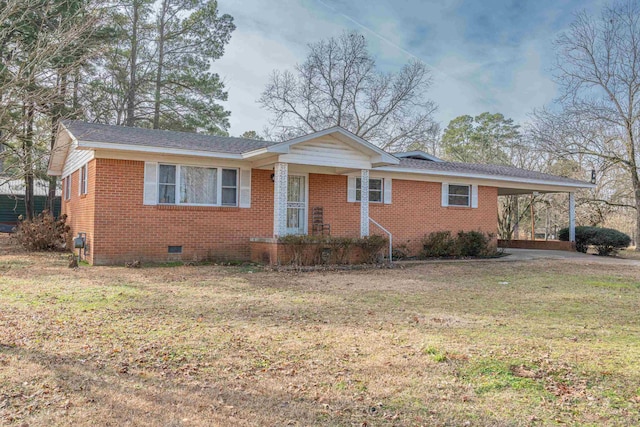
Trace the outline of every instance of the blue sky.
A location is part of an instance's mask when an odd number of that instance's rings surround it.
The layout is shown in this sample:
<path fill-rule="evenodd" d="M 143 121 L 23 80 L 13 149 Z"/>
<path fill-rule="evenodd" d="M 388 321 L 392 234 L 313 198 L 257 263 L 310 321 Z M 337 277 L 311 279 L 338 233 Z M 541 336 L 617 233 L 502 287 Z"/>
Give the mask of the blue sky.
<path fill-rule="evenodd" d="M 214 63 L 213 70 L 223 77 L 230 96 L 224 106 L 231 111 L 231 135 L 238 135 L 247 130 L 261 131 L 268 124 L 270 116 L 256 103 L 273 69 L 290 69 L 305 58 L 308 44 L 353 29 L 363 32 L 378 65 L 383 71 L 396 71 L 411 58 L 419 58 L 431 67 L 433 79 L 429 97 L 439 105 L 435 119 L 444 127 L 455 117 L 465 114 L 475 115 L 484 111 L 499 112 L 519 122 L 525 122 L 533 109 L 552 103 L 558 92 L 551 75 L 554 60 L 553 42 L 573 21 L 575 13 L 585 10 L 596 15 L 605 4 L 605 0 L 539 0 L 535 1 L 471 0 L 437 1 L 399 0 L 394 1 L 366 0 L 219 0 L 219 10 L 233 15 L 237 27 L 223 57 Z"/>

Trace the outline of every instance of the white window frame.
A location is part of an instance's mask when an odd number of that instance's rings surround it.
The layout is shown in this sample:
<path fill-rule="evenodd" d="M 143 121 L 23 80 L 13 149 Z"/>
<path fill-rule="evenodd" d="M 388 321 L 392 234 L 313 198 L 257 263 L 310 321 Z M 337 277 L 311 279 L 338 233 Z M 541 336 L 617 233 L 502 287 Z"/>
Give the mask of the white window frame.
<path fill-rule="evenodd" d="M 471 207 L 472 197 L 472 186 L 467 184 L 462 184 L 448 183 L 447 205 L 453 207 Z M 451 186 L 463 187 L 467 187 L 467 204 L 450 204 L 451 197 L 458 198 L 465 197 L 462 195 L 452 195 L 450 189 L 451 191 Z"/>
<path fill-rule="evenodd" d="M 369 178 L 369 203 L 384 203 L 384 178 Z M 371 181 L 380 181 L 380 190 L 372 190 L 380 193 L 380 200 L 375 201 L 371 199 Z M 357 183 L 361 181 L 361 177 L 356 177 L 355 186 L 355 202 L 361 202 L 361 198 L 362 197 L 358 198 L 358 192 L 360 191 L 361 196 L 361 189 L 358 189 Z"/>
<path fill-rule="evenodd" d="M 175 205 L 186 206 L 239 207 L 240 187 L 239 181 L 240 177 L 240 169 L 232 167 L 224 167 L 213 165 L 209 166 L 182 164 L 166 163 L 165 162 L 157 164 L 157 194 L 156 199 L 158 205 L 166 205 L 171 206 Z M 181 167 L 187 167 L 211 169 L 216 169 L 216 204 L 185 203 L 180 203 L 180 196 Z M 160 176 L 159 172 L 160 166 L 175 166 L 175 172 L 176 171 L 174 203 L 166 203 L 160 202 Z M 235 199 L 235 204 L 222 204 L 222 170 L 233 170 L 236 172 Z M 234 188 L 229 186 L 225 186 L 225 188 Z"/>
<path fill-rule="evenodd" d="M 64 192 L 65 200 L 70 200 L 71 198 L 71 179 L 72 175 L 71 174 L 64 178 L 65 183 L 64 186 Z"/>
<path fill-rule="evenodd" d="M 80 168 L 79 173 L 79 193 L 80 195 L 84 195 L 88 194 L 88 164 L 85 164 Z"/>

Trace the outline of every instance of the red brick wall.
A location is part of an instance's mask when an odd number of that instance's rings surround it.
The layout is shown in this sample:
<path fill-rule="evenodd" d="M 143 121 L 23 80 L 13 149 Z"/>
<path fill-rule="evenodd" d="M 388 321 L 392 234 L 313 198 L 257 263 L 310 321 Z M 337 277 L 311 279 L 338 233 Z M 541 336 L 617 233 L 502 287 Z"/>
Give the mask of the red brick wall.
<path fill-rule="evenodd" d="M 80 170 L 77 170 L 65 179 L 71 179 L 71 196 L 69 200 L 65 200 L 65 188 L 66 182 L 63 182 L 62 203 L 62 213 L 68 215 L 67 222 L 71 229 L 70 232 L 71 237 L 75 237 L 78 232 L 82 232 L 87 233 L 87 253 L 88 261 L 93 263 L 94 248 L 93 247 L 95 242 L 94 235 L 95 193 L 96 161 L 93 160 L 88 163 L 88 191 L 86 195 L 79 195 Z"/>
<path fill-rule="evenodd" d="M 270 178 L 271 170 L 252 170 L 252 208 L 224 207 L 143 206 L 144 162 L 106 159 L 97 159 L 96 202 L 96 216 L 95 231 L 96 239 L 94 263 L 99 264 L 112 264 L 135 260 L 148 261 L 221 259 L 225 260 L 250 259 L 249 238 L 254 237 L 271 237 L 273 228 L 273 183 Z M 168 245 L 183 246 L 182 255 L 168 254 Z"/>
<path fill-rule="evenodd" d="M 267 264 L 277 264 L 280 262 L 279 259 L 280 245 L 274 241 L 275 242 L 258 241 L 250 242 L 250 260 L 254 262 L 262 263 Z"/>
<path fill-rule="evenodd" d="M 72 175 L 72 197 L 70 201 L 63 201 L 63 212 L 68 213 L 72 232 L 87 231 L 90 251 L 89 260 L 96 264 L 112 264 L 135 260 L 147 261 L 223 259 L 251 259 L 250 237 L 271 237 L 273 228 L 273 184 L 270 170 L 252 170 L 252 208 L 222 207 L 143 206 L 144 162 L 106 159 L 96 159 L 89 163 L 89 190 L 86 196 L 78 196 L 78 171 Z M 496 233 L 497 223 L 497 188 L 479 186 L 479 208 L 441 207 L 441 184 L 393 179 L 393 204 L 370 203 L 370 216 L 393 233 L 395 246 L 406 245 L 411 253 L 421 250 L 421 238 L 432 231 L 449 230 L 454 232 L 474 230 Z M 360 228 L 360 203 L 347 203 L 347 176 L 309 174 L 309 225 L 313 206 L 324 207 L 324 222 L 331 224 L 332 235 L 358 237 Z M 183 246 L 183 255 L 168 254 L 168 245 Z M 371 234 L 383 234 L 372 223 L 370 227 Z"/>
<path fill-rule="evenodd" d="M 369 216 L 392 233 L 394 247 L 405 245 L 413 255 L 421 249 L 421 238 L 430 232 L 448 230 L 453 232 L 464 231 L 479 231 L 497 234 L 497 188 L 491 187 L 479 186 L 478 208 L 458 207 L 441 207 L 441 183 L 414 181 L 396 179 L 392 180 L 392 204 L 369 203 Z M 337 236 L 347 236 L 358 237 L 360 232 L 360 203 L 347 203 L 347 176 L 309 174 L 309 212 L 316 206 L 323 206 L 324 222 L 331 225 L 331 234 Z M 385 234 L 371 222 L 369 234 Z"/>
<path fill-rule="evenodd" d="M 498 247 L 503 248 L 529 249 L 552 250 L 571 251 L 575 251 L 575 243 L 567 241 L 549 240 L 505 240 L 499 239 L 497 242 Z"/>

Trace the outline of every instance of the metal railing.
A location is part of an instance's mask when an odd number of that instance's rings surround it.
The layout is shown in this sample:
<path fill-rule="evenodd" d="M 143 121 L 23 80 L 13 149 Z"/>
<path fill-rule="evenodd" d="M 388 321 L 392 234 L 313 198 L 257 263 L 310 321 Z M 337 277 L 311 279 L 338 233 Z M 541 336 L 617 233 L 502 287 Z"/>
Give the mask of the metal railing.
<path fill-rule="evenodd" d="M 389 263 L 392 263 L 392 233 L 385 228 L 377 222 L 371 218 L 369 216 L 369 221 L 371 222 L 383 231 L 389 236 L 389 250 L 388 255 Z"/>

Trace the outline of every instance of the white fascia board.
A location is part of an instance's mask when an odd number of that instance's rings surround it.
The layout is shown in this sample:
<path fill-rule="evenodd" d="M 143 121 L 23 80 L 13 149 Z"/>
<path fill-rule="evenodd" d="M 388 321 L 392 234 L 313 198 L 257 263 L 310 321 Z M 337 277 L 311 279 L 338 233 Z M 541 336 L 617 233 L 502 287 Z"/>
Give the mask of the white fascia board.
<path fill-rule="evenodd" d="M 597 186 L 586 182 L 582 183 L 573 183 L 523 178 L 501 176 L 499 175 L 492 175 L 465 173 L 445 171 L 437 171 L 418 169 L 412 169 L 388 167 L 381 167 L 373 169 L 376 171 L 390 172 L 404 174 L 415 174 L 432 176 L 449 177 L 464 178 L 485 180 L 498 181 L 506 183 L 528 184 L 537 185 L 557 187 L 563 187 L 565 191 L 572 189 L 588 188 L 592 189 Z"/>
<path fill-rule="evenodd" d="M 92 150 L 99 149 L 117 150 L 122 151 L 139 152 L 163 154 L 172 154 L 188 156 L 229 159 L 243 159 L 241 154 L 212 152 L 197 150 L 192 150 L 171 148 L 126 144 L 110 143 L 90 141 L 78 141 L 78 149 L 88 149 Z"/>
<path fill-rule="evenodd" d="M 60 123 L 60 128 L 57 135 L 52 152 L 52 154 L 49 159 L 47 170 L 47 174 L 51 176 L 61 176 L 64 170 L 64 168 L 70 149 L 76 144 L 77 146 L 77 141 L 73 135 L 68 130 L 63 123 Z M 65 144 L 62 148 L 58 146 L 58 142 L 62 133 L 65 133 L 69 138 L 69 142 Z M 62 157 L 57 166 L 52 165 L 61 155 Z"/>
<path fill-rule="evenodd" d="M 268 147 L 258 149 L 242 153 L 241 155 L 243 159 L 249 158 L 269 153 L 268 148 L 267 150 Z"/>

